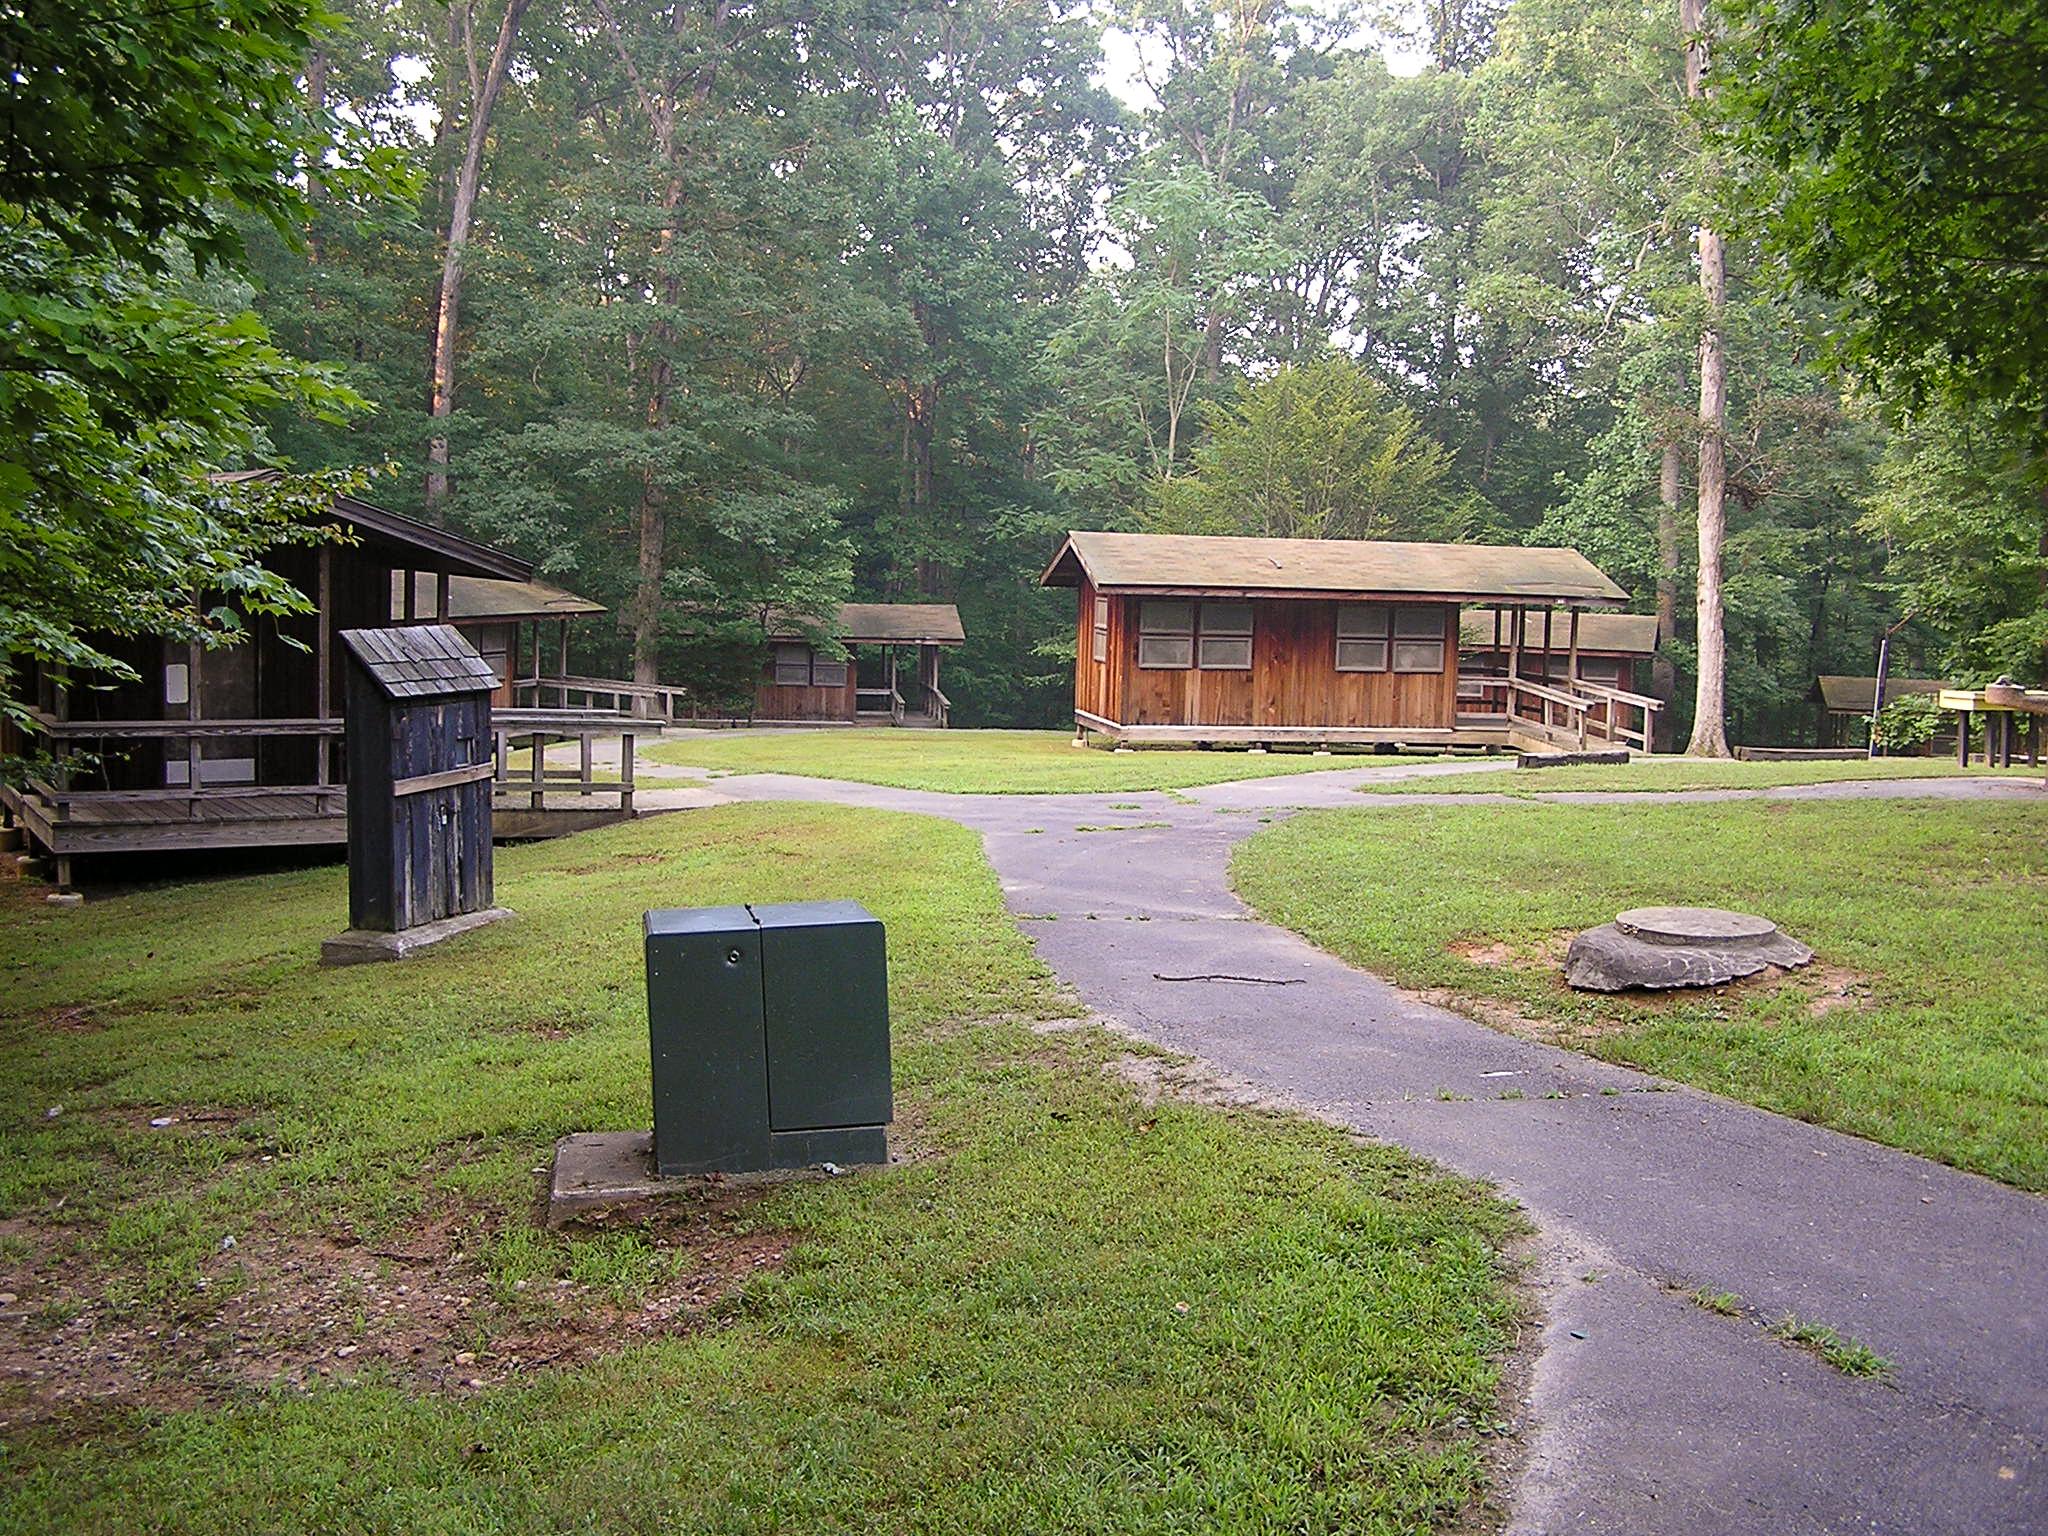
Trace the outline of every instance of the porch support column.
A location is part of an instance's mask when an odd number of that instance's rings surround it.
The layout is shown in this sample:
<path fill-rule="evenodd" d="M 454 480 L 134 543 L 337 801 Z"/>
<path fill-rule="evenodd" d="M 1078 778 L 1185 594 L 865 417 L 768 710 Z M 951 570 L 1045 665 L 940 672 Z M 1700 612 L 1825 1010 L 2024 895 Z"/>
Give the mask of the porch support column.
<path fill-rule="evenodd" d="M 445 624 L 450 616 L 450 594 L 451 578 L 447 571 L 437 573 L 436 594 L 436 620 Z"/>
<path fill-rule="evenodd" d="M 195 640 L 187 643 L 188 684 L 187 720 L 195 723 L 201 719 L 201 662 L 203 647 Z M 201 743 L 197 735 L 187 736 L 188 797 L 196 797 L 201 787 Z M 196 798 L 188 798 L 188 819 L 197 820 Z"/>
<path fill-rule="evenodd" d="M 1578 693 L 1579 667 L 1580 625 L 1581 615 L 1580 610 L 1574 608 L 1569 611 L 1568 661 L 1568 675 L 1569 691 Z M 1588 731 L 1587 711 L 1580 711 L 1577 734 L 1580 747 L 1585 747 Z"/>
<path fill-rule="evenodd" d="M 322 543 L 317 552 L 315 639 L 315 715 L 321 722 L 331 718 L 332 624 L 332 551 L 330 545 Z M 316 785 L 326 787 L 331 781 L 331 737 L 319 734 L 316 739 Z"/>

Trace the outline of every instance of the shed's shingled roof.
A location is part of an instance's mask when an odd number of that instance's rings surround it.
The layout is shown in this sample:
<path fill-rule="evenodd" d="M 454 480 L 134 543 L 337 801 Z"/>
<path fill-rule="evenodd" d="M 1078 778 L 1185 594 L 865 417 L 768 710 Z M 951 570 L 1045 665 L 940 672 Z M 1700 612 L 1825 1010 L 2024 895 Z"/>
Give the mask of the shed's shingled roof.
<path fill-rule="evenodd" d="M 1582 652 L 1649 655 L 1656 650 L 1657 621 L 1654 615 L 1588 612 L 1581 615 L 1579 644 Z M 1468 651 L 1493 649 L 1495 608 L 1472 608 L 1461 614 L 1461 643 Z M 1526 620 L 1525 645 L 1541 647 L 1543 640 L 1543 619 L 1540 612 L 1531 612 Z M 1552 649 L 1561 651 L 1569 647 L 1569 617 L 1560 613 L 1552 626 Z M 1501 647 L 1507 648 L 1513 617 L 1511 612 L 1501 618 Z"/>
<path fill-rule="evenodd" d="M 424 698 L 492 691 L 499 685 L 493 670 L 454 628 L 443 623 L 383 628 L 342 630 L 339 637 L 389 697 L 397 698 Z"/>
<path fill-rule="evenodd" d="M 1562 548 L 1354 540 L 1315 540 L 1087 532 L 1072 532 L 1040 580 L 1047 586 L 1078 586 L 1084 574 L 1098 589 L 1111 592 L 1222 593 L 1255 595 L 1432 597 L 1446 600 L 1531 602 L 1610 606 L 1625 602 L 1628 595 L 1575 550 Z"/>

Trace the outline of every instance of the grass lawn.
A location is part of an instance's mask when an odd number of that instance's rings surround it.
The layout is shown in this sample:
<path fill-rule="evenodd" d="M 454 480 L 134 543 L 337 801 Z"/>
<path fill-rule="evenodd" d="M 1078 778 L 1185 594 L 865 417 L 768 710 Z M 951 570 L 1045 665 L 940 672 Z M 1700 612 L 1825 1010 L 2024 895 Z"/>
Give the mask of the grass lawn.
<path fill-rule="evenodd" d="M 641 752 L 653 761 L 740 773 L 777 772 L 857 781 L 908 789 L 957 793 L 1024 793 L 1115 792 L 1179 788 L 1292 773 L 1429 759 L 1350 754 L 1317 757 L 1305 751 L 1252 752 L 1143 749 L 1114 753 L 1105 748 L 1075 749 L 1070 732 L 1013 730 L 905 730 L 882 727 L 800 731 L 742 731 L 664 741 Z"/>
<path fill-rule="evenodd" d="M 0 1527 L 9 1531 L 562 1532 L 1422 1531 L 1479 1520 L 1500 1363 L 1518 1328 L 1510 1212 L 1486 1192 L 1304 1120 L 1146 1099 L 1106 1067 L 1134 1048 L 1096 1029 L 1042 1029 L 1072 1013 L 1007 917 L 973 834 L 938 820 L 827 808 L 743 806 L 662 818 L 499 854 L 498 895 L 519 917 L 398 966 L 319 970 L 314 950 L 344 920 L 344 877 L 336 867 L 133 892 L 61 912 L 0 886 L 5 1076 L 0 1118 Z M 890 929 L 900 1162 L 840 1179 L 712 1188 L 653 1217 L 551 1234 L 535 1221 L 541 1169 L 562 1132 L 644 1126 L 649 1116 L 638 916 L 646 906 L 847 895 L 865 899 Z"/>
<path fill-rule="evenodd" d="M 1251 905 L 1335 953 L 1410 987 L 1443 989 L 1474 1002 L 1477 1015 L 1768 1108 L 1924 1154 L 2032 1190 L 2048 1189 L 2048 806 L 1894 801 L 1886 803 L 1729 802 L 1703 805 L 1384 807 L 1305 815 L 1257 835 L 1237 855 L 1233 879 Z M 1761 912 L 1818 950 L 1818 965 L 1785 981 L 1634 1001 L 1570 992 L 1556 969 L 1564 938 L 1633 905 L 1710 904 Z"/>
<path fill-rule="evenodd" d="M 1525 796 L 1556 792 L 1678 791 L 1735 788 L 1765 788 L 1831 782 L 1951 777 L 1959 775 L 2040 777 L 2044 769 L 1961 769 L 1951 760 L 1928 758 L 1797 762 L 1750 762 L 1706 760 L 1661 756 L 1621 766 L 1585 764 L 1457 777 L 1443 777 L 1360 786 L 1366 793 L 1481 793 Z"/>

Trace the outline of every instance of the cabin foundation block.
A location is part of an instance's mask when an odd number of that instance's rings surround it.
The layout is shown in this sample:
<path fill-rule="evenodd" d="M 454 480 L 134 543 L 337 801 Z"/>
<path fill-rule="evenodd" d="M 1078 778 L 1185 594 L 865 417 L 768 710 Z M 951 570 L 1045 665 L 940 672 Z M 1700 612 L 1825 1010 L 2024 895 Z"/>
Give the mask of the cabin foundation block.
<path fill-rule="evenodd" d="M 513 916 L 511 909 L 494 907 L 435 921 L 398 932 L 350 929 L 321 943 L 320 964 L 332 966 L 400 960 L 452 937 Z"/>

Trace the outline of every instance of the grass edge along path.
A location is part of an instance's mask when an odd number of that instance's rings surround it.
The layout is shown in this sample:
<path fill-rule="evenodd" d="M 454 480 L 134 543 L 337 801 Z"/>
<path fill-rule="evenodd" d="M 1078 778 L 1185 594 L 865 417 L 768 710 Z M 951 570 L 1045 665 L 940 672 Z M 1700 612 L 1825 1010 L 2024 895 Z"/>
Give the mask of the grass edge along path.
<path fill-rule="evenodd" d="M 1137 1048 L 1094 1028 L 1032 1029 L 1074 1013 L 1011 922 L 971 832 L 930 818 L 820 807 L 739 805 L 499 852 L 498 896 L 518 917 L 400 965 L 319 970 L 312 954 L 345 911 L 337 868 L 135 891 L 62 914 L 22 900 L 0 904 L 8 1081 L 0 1100 L 0 1278 L 48 1341 L 129 1329 L 121 1380 L 169 1380 L 166 1407 L 101 1403 L 26 1422 L 8 1381 L 0 1521 L 9 1531 L 128 1531 L 144 1509 L 152 1529 L 196 1532 L 632 1530 L 890 1532 L 1419 1530 L 1492 1523 L 1482 1432 L 1495 1427 L 1500 1364 L 1520 1325 L 1512 1212 L 1487 1191 L 1305 1119 L 1145 1100 L 1104 1065 Z M 644 906 L 836 896 L 864 898 L 889 926 L 900 1142 L 907 1160 L 839 1180 L 805 1179 L 690 1219 L 552 1234 L 534 1224 L 535 1170 L 562 1131 L 643 1126 L 648 1116 L 638 917 Z M 507 1366 L 518 1340 L 691 1294 L 707 1228 L 780 1255 L 716 1297 L 569 1365 Z M 351 1265 L 341 1296 L 239 1343 L 216 1325 L 250 1297 L 311 1282 L 269 1258 Z M 467 1267 L 476 1302 L 422 1360 L 387 1349 L 394 1279 L 422 1306 Z M 240 1348 L 308 1361 L 275 1386 L 222 1390 Z M 431 1268 L 403 1262 L 435 1232 L 450 1232 Z"/>
<path fill-rule="evenodd" d="M 1753 762 L 1660 756 L 1620 765 L 1586 764 L 1511 770 L 1472 776 L 1448 776 L 1360 785 L 1360 792 L 1369 794 L 1480 793 L 1526 797 L 1565 792 L 1628 793 L 1731 789 L 1761 789 L 1831 783 L 1974 777 L 2039 777 L 2039 771 L 2018 767 L 2010 769 L 1964 768 L 1939 759 L 1889 759 L 1838 761 Z"/>
<path fill-rule="evenodd" d="M 1348 961 L 1409 988 L 1441 990 L 1540 1038 L 2038 1191 L 2048 1188 L 2048 944 L 2041 944 L 2042 897 L 2048 886 L 2048 806 L 2020 803 L 1744 801 L 1677 805 L 1375 806 L 1307 814 L 1254 836 L 1235 855 L 1232 881 L 1252 908 Z M 1781 981 L 1636 999 L 1576 993 L 1564 985 L 1558 963 L 1567 936 L 1642 904 L 1718 905 L 1762 913 L 1817 950 L 1819 965 Z"/>
<path fill-rule="evenodd" d="M 880 726 L 808 730 L 743 730 L 661 740 L 640 750 L 642 760 L 735 773 L 785 773 L 941 793 L 998 794 L 1140 792 L 1337 769 L 1435 761 L 1430 757 L 1348 751 L 1320 757 L 1307 752 L 1140 748 L 1116 753 L 1104 747 L 1075 748 L 1070 732 L 1022 730 L 906 730 Z"/>

